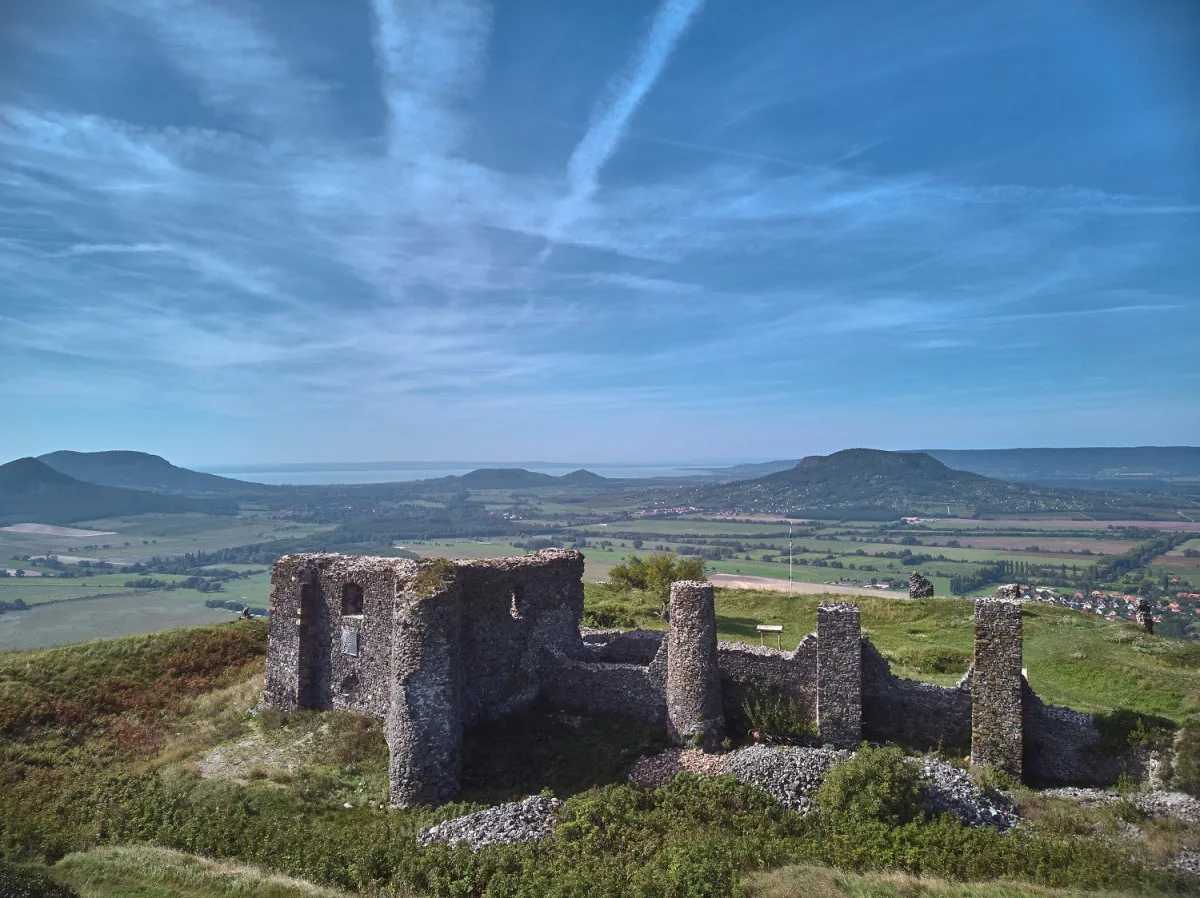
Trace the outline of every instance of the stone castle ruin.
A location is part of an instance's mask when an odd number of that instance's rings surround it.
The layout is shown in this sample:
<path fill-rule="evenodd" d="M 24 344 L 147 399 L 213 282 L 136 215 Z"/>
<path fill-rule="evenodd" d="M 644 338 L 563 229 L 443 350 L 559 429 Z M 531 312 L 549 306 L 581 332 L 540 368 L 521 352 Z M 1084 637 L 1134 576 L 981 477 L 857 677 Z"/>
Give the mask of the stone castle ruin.
<path fill-rule="evenodd" d="M 901 679 L 861 631 L 858 606 L 830 601 L 818 607 L 817 630 L 791 651 L 717 640 L 712 584 L 677 581 L 670 592 L 670 631 L 581 629 L 583 556 L 575 551 L 551 549 L 517 557 L 464 561 L 394 559 L 319 553 L 282 556 L 274 566 L 271 586 L 266 701 L 273 708 L 351 709 L 383 720 L 390 753 L 390 799 L 396 805 L 440 803 L 458 796 L 464 730 L 540 701 L 565 710 L 619 714 L 664 726 L 677 742 L 716 751 L 749 694 L 780 694 L 814 708 L 820 742 L 854 748 L 865 738 L 927 747 L 970 747 L 972 762 L 998 767 L 1017 777 L 1064 782 L 1104 782 L 1116 778 L 1122 761 L 1100 752 L 1100 734 L 1089 715 L 1042 704 L 1022 677 L 1020 604 L 1004 598 L 976 602 L 974 664 L 957 686 L 942 687 Z"/>

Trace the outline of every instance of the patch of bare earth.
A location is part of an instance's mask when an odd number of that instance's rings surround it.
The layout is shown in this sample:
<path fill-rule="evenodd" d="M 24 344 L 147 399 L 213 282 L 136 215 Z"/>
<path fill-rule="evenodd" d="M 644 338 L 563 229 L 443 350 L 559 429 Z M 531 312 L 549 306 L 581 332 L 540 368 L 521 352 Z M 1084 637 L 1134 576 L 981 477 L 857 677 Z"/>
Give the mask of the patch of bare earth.
<path fill-rule="evenodd" d="M 19 523 L 0 528 L 0 530 L 16 533 L 32 534 L 45 536 L 78 537 L 117 535 L 112 531 L 98 531 L 34 523 Z"/>
<path fill-rule="evenodd" d="M 196 766 L 200 776 L 206 779 L 226 779 L 244 784 L 252 780 L 251 770 L 294 773 L 306 763 L 306 750 L 314 743 L 314 733 L 310 731 L 293 740 L 270 744 L 261 733 L 255 733 L 234 743 L 212 748 L 197 761 Z"/>
<path fill-rule="evenodd" d="M 765 577 L 729 574 L 708 574 L 708 580 L 718 587 L 737 589 L 766 590 L 808 595 L 835 594 L 907 598 L 907 594 L 872 588 L 795 582 Z"/>

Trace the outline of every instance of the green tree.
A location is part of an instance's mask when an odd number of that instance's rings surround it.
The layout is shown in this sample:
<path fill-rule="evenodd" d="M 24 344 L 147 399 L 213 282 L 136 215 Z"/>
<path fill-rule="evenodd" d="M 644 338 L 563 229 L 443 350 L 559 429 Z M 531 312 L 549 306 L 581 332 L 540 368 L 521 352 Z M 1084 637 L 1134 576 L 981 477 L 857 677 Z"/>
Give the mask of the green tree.
<path fill-rule="evenodd" d="M 673 553 L 661 553 L 648 556 L 645 560 L 631 554 L 625 564 L 617 565 L 610 571 L 609 584 L 616 588 L 626 590 L 644 590 L 652 593 L 664 602 L 669 596 L 671 584 L 680 580 L 706 580 L 702 558 L 681 558 Z"/>

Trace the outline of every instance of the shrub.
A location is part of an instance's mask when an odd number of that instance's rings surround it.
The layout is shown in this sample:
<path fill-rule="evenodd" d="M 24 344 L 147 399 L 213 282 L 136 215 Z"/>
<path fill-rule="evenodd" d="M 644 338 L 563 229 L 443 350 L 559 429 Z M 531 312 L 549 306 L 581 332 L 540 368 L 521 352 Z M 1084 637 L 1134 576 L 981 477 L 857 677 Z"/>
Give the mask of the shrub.
<path fill-rule="evenodd" d="M 856 825 L 879 824 L 889 827 L 898 827 L 923 817 L 919 771 L 915 763 L 895 747 L 868 747 L 861 748 L 853 758 L 835 765 L 829 772 L 816 795 L 816 806 L 835 826 L 839 823 Z"/>
<path fill-rule="evenodd" d="M 1094 715 L 1093 720 L 1100 733 L 1103 746 L 1111 751 L 1122 751 L 1132 748 L 1161 748 L 1169 744 L 1175 728 L 1174 722 L 1168 718 L 1155 715 L 1145 715 L 1126 709 L 1118 709 L 1108 714 Z"/>
<path fill-rule="evenodd" d="M 597 628 L 623 628 L 627 629 L 636 627 L 637 623 L 633 610 L 627 605 L 621 603 L 612 602 L 599 604 L 585 610 L 581 620 L 584 625 Z"/>
<path fill-rule="evenodd" d="M 780 692 L 768 693 L 755 691 L 742 703 L 742 710 L 751 728 L 770 741 L 804 741 L 817 735 L 812 710 L 808 703 Z"/>

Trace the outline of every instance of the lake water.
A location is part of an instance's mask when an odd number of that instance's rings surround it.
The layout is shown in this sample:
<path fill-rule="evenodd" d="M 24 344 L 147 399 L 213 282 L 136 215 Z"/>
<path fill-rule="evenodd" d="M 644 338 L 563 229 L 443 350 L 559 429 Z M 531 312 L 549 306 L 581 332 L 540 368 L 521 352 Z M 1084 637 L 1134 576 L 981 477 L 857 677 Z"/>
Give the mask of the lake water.
<path fill-rule="evenodd" d="M 583 468 L 608 478 L 641 478 L 693 476 L 705 472 L 699 469 L 701 462 L 617 464 L 522 462 L 505 463 L 487 462 L 390 462 L 369 464 L 347 464 L 331 463 L 263 465 L 229 465 L 207 466 L 196 469 L 222 476 L 256 483 L 305 485 L 380 483 L 431 479 L 464 474 L 480 468 L 518 468 L 558 476 Z M 732 462 L 715 462 L 714 467 Z"/>
<path fill-rule="evenodd" d="M 201 600 L 174 596 L 170 593 L 149 592 L 145 593 L 38 605 L 24 611 L 0 613 L 0 650 L 31 649 L 96 639 L 102 639 L 201 624 L 236 620 L 236 614 L 225 610 L 207 608 Z"/>

